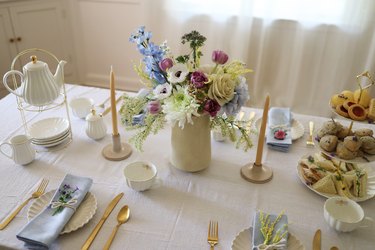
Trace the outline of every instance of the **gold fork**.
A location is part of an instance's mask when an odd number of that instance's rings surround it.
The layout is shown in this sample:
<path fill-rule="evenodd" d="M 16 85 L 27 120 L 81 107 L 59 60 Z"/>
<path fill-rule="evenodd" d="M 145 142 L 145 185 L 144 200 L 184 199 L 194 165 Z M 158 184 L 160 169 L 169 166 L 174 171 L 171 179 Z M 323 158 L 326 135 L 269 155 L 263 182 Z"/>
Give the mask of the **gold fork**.
<path fill-rule="evenodd" d="M 207 240 L 211 247 L 209 248 L 212 250 L 214 249 L 214 247 L 218 242 L 218 222 L 216 221 L 210 221 L 209 223 L 208 232 L 208 236 Z"/>
<path fill-rule="evenodd" d="M 34 199 L 40 197 L 44 192 L 48 184 L 49 180 L 45 179 L 42 180 L 42 181 L 35 192 L 33 193 L 32 193 L 31 197 L 30 197 L 19 206 L 18 206 L 16 210 L 14 210 L 10 216 L 5 219 L 0 225 L 0 230 L 3 230 L 14 218 L 25 205 L 32 199 Z"/>
<path fill-rule="evenodd" d="M 307 145 L 314 145 L 313 135 L 314 123 L 315 122 L 311 121 L 309 123 L 309 136 L 306 142 Z"/>

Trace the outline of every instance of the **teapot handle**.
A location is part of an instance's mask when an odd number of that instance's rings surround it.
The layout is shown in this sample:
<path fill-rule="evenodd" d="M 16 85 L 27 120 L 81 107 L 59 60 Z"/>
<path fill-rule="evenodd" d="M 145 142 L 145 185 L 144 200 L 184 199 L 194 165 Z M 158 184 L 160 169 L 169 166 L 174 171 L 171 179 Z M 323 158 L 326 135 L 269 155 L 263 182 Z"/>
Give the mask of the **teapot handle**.
<path fill-rule="evenodd" d="M 12 74 L 16 74 L 20 76 L 21 80 L 21 84 L 23 82 L 24 76 L 20 71 L 15 70 L 11 70 L 7 72 L 6 72 L 3 78 L 3 83 L 6 89 L 10 92 L 20 97 L 24 97 L 23 96 L 12 89 L 8 86 L 7 80 L 8 76 Z"/>

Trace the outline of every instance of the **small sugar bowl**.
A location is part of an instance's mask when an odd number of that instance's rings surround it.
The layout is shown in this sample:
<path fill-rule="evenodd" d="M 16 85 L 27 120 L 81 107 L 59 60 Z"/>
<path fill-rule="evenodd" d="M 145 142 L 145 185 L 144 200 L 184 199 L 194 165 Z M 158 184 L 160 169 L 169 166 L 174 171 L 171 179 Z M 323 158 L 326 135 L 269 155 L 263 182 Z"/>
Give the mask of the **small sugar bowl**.
<path fill-rule="evenodd" d="M 96 113 L 95 109 L 91 109 L 91 113 L 86 116 L 86 134 L 91 138 L 95 140 L 97 140 L 103 138 L 107 133 L 107 129 L 103 119 L 102 114 L 96 114 Z"/>

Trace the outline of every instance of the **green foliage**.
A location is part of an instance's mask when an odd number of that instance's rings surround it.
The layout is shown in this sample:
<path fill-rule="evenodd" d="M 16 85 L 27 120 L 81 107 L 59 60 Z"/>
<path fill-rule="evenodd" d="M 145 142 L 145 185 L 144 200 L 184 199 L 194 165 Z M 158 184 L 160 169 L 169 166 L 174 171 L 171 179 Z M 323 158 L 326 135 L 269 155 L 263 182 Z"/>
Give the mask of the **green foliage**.
<path fill-rule="evenodd" d="M 181 41 L 182 44 L 189 43 L 189 45 L 192 50 L 192 51 L 189 55 L 185 55 L 177 57 L 176 60 L 181 63 L 187 63 L 190 57 L 191 54 L 193 58 L 192 60 L 193 68 L 198 68 L 200 63 L 200 57 L 204 55 L 203 54 L 200 49 L 200 48 L 204 46 L 204 42 L 206 41 L 206 38 L 197 31 L 194 30 L 182 36 Z"/>
<path fill-rule="evenodd" d="M 274 232 L 275 225 L 279 222 L 281 218 L 284 213 L 284 211 L 283 210 L 271 224 L 271 222 L 269 218 L 269 214 L 264 214 L 261 210 L 260 212 L 260 216 L 261 228 L 260 230 L 264 238 L 264 240 L 263 244 L 268 245 L 271 243 L 277 243 L 287 234 L 287 230 L 284 230 L 287 225 L 288 224 L 283 225 L 279 230 L 277 230 L 274 236 L 272 236 Z M 282 233 L 280 232 L 285 231 Z"/>
<path fill-rule="evenodd" d="M 228 137 L 232 142 L 235 142 L 236 148 L 242 147 L 244 151 L 246 151 L 253 146 L 253 142 L 250 138 L 250 134 L 255 133 L 255 131 L 247 128 L 247 124 L 251 121 L 238 121 L 233 117 L 229 117 L 217 116 L 212 119 L 211 124 L 211 129 L 217 129 L 221 132 L 224 137 Z M 237 130 L 239 131 L 239 135 L 237 134 Z"/>
<path fill-rule="evenodd" d="M 123 98 L 123 103 L 120 109 L 121 121 L 123 125 L 125 125 L 128 130 L 137 130 L 136 134 L 128 140 L 140 151 L 143 151 L 143 143 L 151 133 L 155 134 L 164 127 L 165 121 L 165 116 L 163 113 L 155 114 L 155 115 L 148 113 L 145 114 L 144 123 L 142 124 L 137 124 L 133 125 L 133 117 L 143 112 L 145 107 L 149 100 L 145 97 L 141 98 L 137 97 L 131 97 L 125 94 L 122 98 Z"/>
<path fill-rule="evenodd" d="M 138 132 L 132 137 L 131 137 L 129 141 L 140 151 L 143 151 L 143 144 L 144 142 L 151 133 L 155 134 L 160 130 L 164 128 L 165 120 L 165 115 L 161 113 L 153 115 L 148 113 L 145 118 L 144 121 L 144 125 L 132 126 L 137 129 L 138 129 Z"/>

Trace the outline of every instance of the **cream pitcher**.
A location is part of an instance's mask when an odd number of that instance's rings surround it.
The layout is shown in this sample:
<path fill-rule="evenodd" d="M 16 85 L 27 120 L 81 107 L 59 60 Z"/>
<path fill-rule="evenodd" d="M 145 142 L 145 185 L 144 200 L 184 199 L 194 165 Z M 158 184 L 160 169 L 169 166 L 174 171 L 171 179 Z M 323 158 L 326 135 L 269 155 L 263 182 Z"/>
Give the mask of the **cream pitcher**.
<path fill-rule="evenodd" d="M 31 145 L 31 139 L 29 138 L 25 135 L 19 135 L 12 137 L 9 142 L 4 142 L 0 144 L 0 152 L 6 156 L 7 157 L 13 160 L 16 164 L 25 165 L 31 162 L 35 159 L 35 155 L 36 151 L 35 150 Z M 11 148 L 11 154 L 9 154 L 2 149 L 6 146 L 7 146 Z"/>
<path fill-rule="evenodd" d="M 59 96 L 61 88 L 63 84 L 64 78 L 63 66 L 65 65 L 66 61 L 60 61 L 58 64 L 55 75 L 52 75 L 46 62 L 38 61 L 36 56 L 31 56 L 32 61 L 26 64 L 23 68 L 23 73 L 19 71 L 15 70 L 11 70 L 5 73 L 3 79 L 3 83 L 7 90 L 12 93 L 24 99 L 26 103 L 30 104 L 34 106 L 42 106 L 47 105 L 51 103 Z M 16 90 L 11 89 L 8 85 L 7 78 L 11 75 L 18 75 L 21 79 L 21 86 Z"/>

